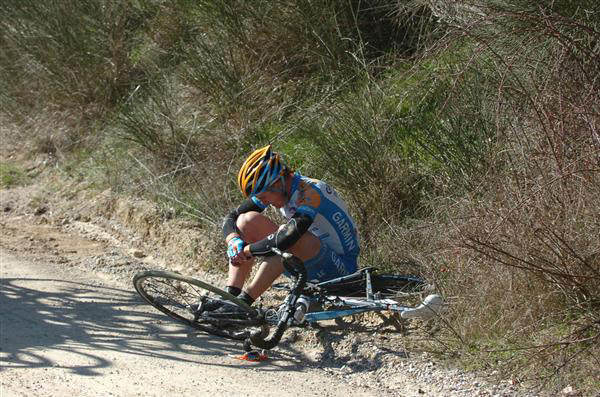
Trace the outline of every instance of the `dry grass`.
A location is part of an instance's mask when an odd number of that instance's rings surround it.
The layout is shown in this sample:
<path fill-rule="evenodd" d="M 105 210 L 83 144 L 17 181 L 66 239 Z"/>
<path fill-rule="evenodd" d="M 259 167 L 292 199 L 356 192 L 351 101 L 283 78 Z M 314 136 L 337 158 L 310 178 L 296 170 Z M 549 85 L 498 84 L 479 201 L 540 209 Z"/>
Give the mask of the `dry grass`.
<path fill-rule="evenodd" d="M 223 250 L 219 232 L 221 216 L 239 201 L 234 181 L 237 168 L 249 149 L 271 141 L 309 175 L 331 181 L 347 200 L 358 221 L 363 242 L 362 261 L 388 270 L 423 274 L 435 281 L 449 302 L 445 331 L 438 336 L 442 350 L 467 358 L 470 366 L 502 368 L 524 378 L 552 378 L 554 389 L 583 378 L 589 391 L 600 384 L 592 369 L 599 367 L 600 323 L 600 204 L 600 18 L 596 1 L 451 1 L 367 2 L 326 1 L 316 8 L 313 1 L 257 2 L 202 1 L 162 3 L 130 2 L 104 7 L 88 0 L 74 3 L 5 1 L 0 9 L 8 18 L 1 20 L 0 95 L 4 115 L 27 131 L 35 150 L 53 154 L 68 172 L 111 185 L 117 191 L 154 198 L 170 215 L 192 217 L 211 239 L 202 257 L 220 259 Z"/>

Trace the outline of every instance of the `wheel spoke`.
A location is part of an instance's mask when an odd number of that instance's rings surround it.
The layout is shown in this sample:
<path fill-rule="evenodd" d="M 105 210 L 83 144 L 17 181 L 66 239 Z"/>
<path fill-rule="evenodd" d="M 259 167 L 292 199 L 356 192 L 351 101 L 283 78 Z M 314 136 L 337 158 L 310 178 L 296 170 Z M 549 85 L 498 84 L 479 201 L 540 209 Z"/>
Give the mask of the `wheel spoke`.
<path fill-rule="evenodd" d="M 235 339 L 243 339 L 249 336 L 252 331 L 256 332 L 256 326 L 264 325 L 264 320 L 256 318 L 245 320 L 221 318 L 217 320 L 196 315 L 191 307 L 202 299 L 227 300 L 229 294 L 199 280 L 174 273 L 157 271 L 147 271 L 137 274 L 134 278 L 134 285 L 139 294 L 149 303 L 159 310 L 175 320 L 197 329 L 219 336 Z M 228 303 L 235 305 L 233 301 Z"/>

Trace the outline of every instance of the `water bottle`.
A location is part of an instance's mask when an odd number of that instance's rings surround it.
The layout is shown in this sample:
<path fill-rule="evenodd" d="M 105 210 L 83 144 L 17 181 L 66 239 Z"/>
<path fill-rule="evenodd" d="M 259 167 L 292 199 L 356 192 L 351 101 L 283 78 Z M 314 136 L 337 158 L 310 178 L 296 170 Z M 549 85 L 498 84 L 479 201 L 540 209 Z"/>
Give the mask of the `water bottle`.
<path fill-rule="evenodd" d="M 307 306 L 305 303 L 298 301 L 296 304 L 296 309 L 294 313 L 294 322 L 297 324 L 301 324 L 304 320 L 305 315 L 307 311 Z"/>
<path fill-rule="evenodd" d="M 302 295 L 297 299 L 296 304 L 296 310 L 294 314 L 294 319 L 296 324 L 301 324 L 304 320 L 305 315 L 312 303 L 310 298 L 306 296 Z"/>

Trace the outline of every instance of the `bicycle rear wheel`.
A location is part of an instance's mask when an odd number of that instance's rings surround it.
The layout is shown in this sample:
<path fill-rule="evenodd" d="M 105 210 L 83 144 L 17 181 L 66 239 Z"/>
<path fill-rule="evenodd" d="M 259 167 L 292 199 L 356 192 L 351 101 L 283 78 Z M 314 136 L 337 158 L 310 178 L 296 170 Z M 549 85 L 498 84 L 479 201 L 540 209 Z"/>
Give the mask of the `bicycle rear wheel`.
<path fill-rule="evenodd" d="M 375 274 L 372 278 L 372 286 L 374 294 L 378 294 L 382 298 L 386 298 L 398 300 L 414 297 L 420 297 L 428 292 L 432 290 L 432 285 L 427 282 L 423 279 L 415 276 L 390 274 Z"/>
<path fill-rule="evenodd" d="M 238 340 L 243 340 L 251 336 L 269 332 L 263 317 L 257 314 L 255 310 L 234 296 L 222 290 L 200 280 L 171 272 L 150 270 L 136 274 L 133 279 L 133 283 L 136 290 L 145 301 L 174 320 L 191 327 L 218 336 Z M 220 301 L 237 306 L 248 313 L 248 319 L 224 319 L 202 318 L 193 307 L 200 302 L 213 302 Z"/>
<path fill-rule="evenodd" d="M 390 274 L 383 274 L 371 273 L 371 281 L 373 293 L 378 294 L 380 298 L 387 298 L 399 300 L 409 297 L 420 296 L 434 289 L 427 281 L 419 277 L 410 275 Z M 326 281 L 317 285 L 325 295 L 359 298 L 366 298 L 366 275 L 360 271 L 337 282 Z M 278 290 L 289 291 L 290 287 L 289 283 L 283 283 L 273 284 L 273 288 Z"/>
<path fill-rule="evenodd" d="M 373 293 L 378 294 L 380 298 L 387 298 L 399 300 L 414 296 L 418 296 L 428 291 L 433 287 L 423 279 L 419 277 L 409 275 L 389 274 L 381 274 L 373 273 L 371 276 L 371 282 Z M 342 281 L 331 284 L 326 283 L 321 287 L 326 294 L 339 296 L 359 298 L 366 297 L 366 277 L 363 273 L 359 273 Z"/>

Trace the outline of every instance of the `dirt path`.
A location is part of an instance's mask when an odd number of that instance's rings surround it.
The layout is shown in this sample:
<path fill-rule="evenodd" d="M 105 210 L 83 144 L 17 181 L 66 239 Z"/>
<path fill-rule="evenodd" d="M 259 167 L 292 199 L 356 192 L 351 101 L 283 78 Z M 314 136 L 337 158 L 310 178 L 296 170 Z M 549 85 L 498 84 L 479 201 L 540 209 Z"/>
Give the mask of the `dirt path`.
<path fill-rule="evenodd" d="M 80 396 L 146 396 L 181 395 L 282 396 L 302 394 L 308 396 L 437 396 L 460 397 L 483 396 L 510 396 L 529 397 L 539 395 L 517 387 L 509 381 L 478 377 L 453 368 L 448 368 L 436 359 L 409 346 L 410 338 L 404 333 L 355 329 L 289 330 L 280 345 L 271 352 L 269 361 L 256 364 L 233 359 L 228 355 L 241 353 L 241 344 L 198 333 L 173 323 L 137 297 L 131 284 L 132 275 L 141 269 L 161 267 L 184 272 L 191 270 L 171 260 L 164 261 L 150 249 L 140 256 L 131 250 L 135 236 L 127 235 L 119 224 L 107 224 L 102 216 L 93 221 L 85 215 L 75 216 L 72 210 L 62 211 L 46 192 L 35 187 L 0 190 L 0 397 L 73 395 Z M 201 279 L 218 284 L 223 282 L 221 273 L 202 273 Z M 417 324 L 412 331 L 420 332 Z"/>
<path fill-rule="evenodd" d="M 49 396 L 66 395 L 89 396 L 156 396 L 189 394 L 198 395 L 273 396 L 296 395 L 300 389 L 303 395 L 342 396 L 353 395 L 370 396 L 383 395 L 374 390 L 351 387 L 322 372 L 304 367 L 291 357 L 279 354 L 262 363 L 247 363 L 230 358 L 228 354 L 239 353 L 239 344 L 201 334 L 190 334 L 187 329 L 171 323 L 141 303 L 129 287 L 114 281 L 100 280 L 93 274 L 74 268 L 64 268 L 42 261 L 25 260 L 4 250 L 0 251 L 2 283 L 0 302 L 2 309 L 1 339 L 2 375 L 2 396 Z"/>

